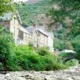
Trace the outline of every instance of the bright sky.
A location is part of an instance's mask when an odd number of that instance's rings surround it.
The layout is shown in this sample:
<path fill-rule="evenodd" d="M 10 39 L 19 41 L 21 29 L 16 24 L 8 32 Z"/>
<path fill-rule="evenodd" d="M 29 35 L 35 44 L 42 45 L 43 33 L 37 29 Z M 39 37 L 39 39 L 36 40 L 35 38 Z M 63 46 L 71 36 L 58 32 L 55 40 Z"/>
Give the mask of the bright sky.
<path fill-rule="evenodd" d="M 27 0 L 14 0 L 14 2 L 25 2 L 29 0 Z"/>

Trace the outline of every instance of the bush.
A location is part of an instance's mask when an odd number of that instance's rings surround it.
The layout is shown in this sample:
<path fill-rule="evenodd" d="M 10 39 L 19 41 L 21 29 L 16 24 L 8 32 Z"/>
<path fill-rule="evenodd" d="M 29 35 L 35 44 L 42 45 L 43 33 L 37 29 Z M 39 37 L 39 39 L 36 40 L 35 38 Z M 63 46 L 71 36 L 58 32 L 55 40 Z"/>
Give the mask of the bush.
<path fill-rule="evenodd" d="M 10 70 L 14 71 L 19 70 L 35 70 L 39 71 L 44 70 L 57 70 L 66 68 L 66 67 L 58 56 L 54 56 L 56 55 L 50 53 L 49 49 L 47 47 L 43 47 L 38 49 L 37 52 L 36 52 L 32 46 L 22 46 L 24 45 L 15 46 L 14 43 L 13 37 L 11 33 L 5 29 L 4 28 L 0 28 L 0 70 Z"/>
<path fill-rule="evenodd" d="M 60 63 L 60 59 L 56 56 L 52 55 L 48 55 L 46 56 L 42 56 L 40 60 L 44 67 L 44 70 L 50 71 L 48 70 L 58 70 L 66 68 L 67 67 L 63 67 L 66 66 Z"/>
<path fill-rule="evenodd" d="M 26 46 L 15 46 L 15 52 L 17 57 L 17 61 L 18 65 L 22 67 L 22 69 L 29 70 L 33 67 L 30 68 L 30 67 L 32 64 L 30 63 L 32 63 L 36 61 L 37 58 L 36 57 L 37 54 L 35 52 L 32 47 Z M 33 61 L 33 62 L 32 62 L 32 61 Z"/>
<path fill-rule="evenodd" d="M 64 49 L 64 42 L 62 40 L 55 38 L 54 40 L 54 44 L 53 44 L 55 49 L 61 50 L 60 51 Z"/>
<path fill-rule="evenodd" d="M 64 64 L 67 66 L 67 67 L 77 65 L 75 64 L 79 62 L 75 59 L 72 59 L 68 61 Z"/>
<path fill-rule="evenodd" d="M 67 58 L 71 56 L 73 56 L 75 58 L 75 54 L 77 53 L 73 54 L 75 53 L 66 53 L 64 52 L 63 54 L 63 52 L 58 55 L 63 59 Z M 76 60 L 74 59 L 71 59 L 63 64 L 66 66 L 67 66 L 67 67 L 76 65 Z"/>
<path fill-rule="evenodd" d="M 29 42 L 28 46 L 33 47 L 34 47 L 33 43 L 31 42 Z"/>
<path fill-rule="evenodd" d="M 80 35 L 77 36 L 73 39 L 71 40 L 72 46 L 73 44 L 74 49 L 77 53 L 76 57 L 75 55 L 76 59 L 80 60 Z"/>
<path fill-rule="evenodd" d="M 47 47 L 42 47 L 38 49 L 37 52 L 39 55 L 44 56 L 50 54 L 49 48 Z"/>
<path fill-rule="evenodd" d="M 71 42 L 73 46 L 75 51 L 78 53 L 80 52 L 80 40 L 79 42 L 80 38 L 80 35 L 76 36 L 73 40 L 72 38 Z"/>
<path fill-rule="evenodd" d="M 18 64 L 22 69 L 27 70 L 35 70 L 39 71 L 44 70 L 55 70 L 64 69 L 65 67 L 64 66 L 66 65 L 60 64 L 60 57 L 59 59 L 56 55 L 55 57 L 53 53 L 52 55 L 48 50 L 47 54 L 45 53 L 46 54 L 42 53 L 43 52 L 45 51 L 43 51 L 44 49 L 42 51 L 42 48 L 39 49 L 39 53 L 40 51 L 42 52 L 40 53 L 39 54 L 34 51 L 31 47 L 27 46 L 16 46 L 15 48 L 15 52 L 17 56 L 17 60 Z"/>
<path fill-rule="evenodd" d="M 0 27 L 0 61 L 3 66 L 3 69 L 6 70 L 13 70 L 9 67 L 13 67 L 11 66 L 16 64 L 13 59 L 14 53 L 14 43 L 12 34 L 4 28 L 2 27 Z M 11 63 L 12 63 L 12 64 L 11 65 Z"/>
<path fill-rule="evenodd" d="M 70 50 L 74 50 L 74 49 L 70 41 L 65 41 L 64 48 Z"/>

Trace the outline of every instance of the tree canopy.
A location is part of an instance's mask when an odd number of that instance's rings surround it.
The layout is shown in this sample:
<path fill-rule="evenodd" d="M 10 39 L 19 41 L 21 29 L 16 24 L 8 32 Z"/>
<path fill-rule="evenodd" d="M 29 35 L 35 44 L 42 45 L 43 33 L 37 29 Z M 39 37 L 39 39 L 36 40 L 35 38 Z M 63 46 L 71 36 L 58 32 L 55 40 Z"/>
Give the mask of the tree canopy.
<path fill-rule="evenodd" d="M 50 11 L 49 11 L 49 15 L 51 15 L 52 19 L 55 21 L 53 23 L 52 25 L 55 24 L 55 23 L 60 22 L 61 24 L 64 24 L 66 26 L 71 28 L 71 33 L 70 33 L 71 36 L 73 34 L 73 36 L 77 36 L 78 34 L 80 34 L 80 27 L 79 26 L 80 26 L 80 22 L 79 22 L 80 21 L 80 5 L 79 4 L 80 4 L 80 0 L 51 0 L 51 3 L 54 6 L 50 9 Z M 69 20 L 71 20 L 71 22 L 69 21 L 67 21 L 71 23 L 71 25 L 68 25 L 69 23 L 67 24 L 67 23 L 65 23 L 65 20 L 68 16 Z M 57 6 L 55 7 L 55 6 Z M 57 9 L 57 8 L 59 8 Z M 55 9 L 56 8 L 56 9 Z M 75 30 L 75 31 L 74 31 Z"/>
<path fill-rule="evenodd" d="M 11 10 L 13 10 L 13 6 L 11 0 L 0 0 L 0 15 L 2 15 L 2 14 Z"/>
<path fill-rule="evenodd" d="M 16 8 L 19 12 L 24 26 L 31 25 L 32 25 L 32 24 L 37 22 L 39 25 L 41 22 L 41 20 L 37 19 L 37 16 L 39 16 L 39 14 L 45 14 L 48 9 L 50 5 L 50 4 L 49 0 L 40 0 L 38 3 L 30 4 L 27 3 L 21 4 L 16 5 Z"/>

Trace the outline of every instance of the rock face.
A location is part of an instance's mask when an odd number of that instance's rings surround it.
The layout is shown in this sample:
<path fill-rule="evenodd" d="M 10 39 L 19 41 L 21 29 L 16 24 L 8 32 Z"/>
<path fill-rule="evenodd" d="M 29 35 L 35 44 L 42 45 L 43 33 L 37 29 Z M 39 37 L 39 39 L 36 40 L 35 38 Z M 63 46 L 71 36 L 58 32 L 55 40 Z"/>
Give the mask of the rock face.
<path fill-rule="evenodd" d="M 54 71 L 38 71 L 40 72 L 32 71 L 25 71 L 17 72 L 19 71 L 13 72 L 8 72 L 8 73 L 4 75 L 5 74 L 0 74 L 0 80 L 80 80 L 80 66 L 74 66 L 76 67 L 72 67 L 66 70 Z"/>

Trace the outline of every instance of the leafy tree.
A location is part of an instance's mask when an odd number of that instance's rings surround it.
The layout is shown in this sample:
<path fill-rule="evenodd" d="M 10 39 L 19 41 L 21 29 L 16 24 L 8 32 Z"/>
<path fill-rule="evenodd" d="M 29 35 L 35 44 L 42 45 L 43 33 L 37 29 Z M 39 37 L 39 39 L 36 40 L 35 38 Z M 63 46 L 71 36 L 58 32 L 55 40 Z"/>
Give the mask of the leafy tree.
<path fill-rule="evenodd" d="M 18 66 L 21 66 L 22 69 L 27 70 L 37 70 L 38 71 L 45 70 L 49 71 L 47 70 L 57 70 L 67 68 L 65 67 L 67 66 L 62 63 L 60 63 L 60 59 L 57 55 L 56 57 L 55 55 L 50 53 L 48 49 L 49 48 L 42 48 L 38 49 L 38 53 L 36 53 L 35 49 L 34 51 L 32 47 L 26 46 L 16 46 L 15 48 L 15 52 L 17 56 L 18 63 L 16 63 L 20 65 Z"/>
<path fill-rule="evenodd" d="M 4 70 L 10 69 L 9 68 L 8 63 L 9 65 L 9 63 L 12 59 L 11 55 L 12 57 L 14 54 L 12 53 L 14 53 L 13 49 L 14 51 L 13 46 L 14 42 L 13 39 L 12 34 L 4 28 L 2 27 L 0 27 L 0 61 L 3 65 Z"/>
<path fill-rule="evenodd" d="M 49 14 L 50 16 L 51 14 L 52 20 L 55 20 L 51 23 L 54 23 L 52 25 L 56 24 L 57 22 L 61 23 L 62 25 L 64 22 L 66 26 L 67 25 L 67 29 L 69 27 L 71 30 L 70 35 L 74 36 L 78 36 L 76 35 L 80 34 L 79 27 L 80 29 L 79 25 L 80 26 L 79 20 L 80 18 L 80 4 L 79 6 L 80 2 L 79 0 L 70 0 L 72 1 L 66 0 L 67 1 L 63 0 L 51 0 L 52 3 L 50 3 L 54 6 L 50 9 Z M 73 25 L 68 25 L 70 23 L 65 23 L 65 21 L 65 20 L 68 16 L 69 20 L 71 20 L 71 24 Z M 75 30 L 75 31 L 74 32 L 74 30 Z"/>
<path fill-rule="evenodd" d="M 27 26 L 28 25 L 32 25 L 32 24 L 37 22 L 39 24 L 43 22 L 41 20 L 37 20 L 40 18 L 36 17 L 40 14 L 45 14 L 48 9 L 50 5 L 49 0 L 42 0 L 37 3 L 31 4 L 24 3 L 24 5 L 22 4 L 15 5 L 17 10 L 19 11 L 23 24 Z"/>
<path fill-rule="evenodd" d="M 55 49 L 61 50 L 60 51 L 64 49 L 64 41 L 60 40 L 61 39 L 54 38 L 54 44 L 53 44 Z"/>
<path fill-rule="evenodd" d="M 50 54 L 49 49 L 48 47 L 42 47 L 38 49 L 37 53 L 42 56 L 44 56 Z"/>
<path fill-rule="evenodd" d="M 74 50 L 74 49 L 70 41 L 65 41 L 64 49 L 65 47 L 65 49 Z"/>
<path fill-rule="evenodd" d="M 69 42 L 65 42 L 65 46 L 63 47 L 71 49 L 73 47 L 76 52 L 77 52 L 76 59 L 79 59 L 80 61 L 80 55 L 79 57 L 80 53 L 80 46 L 79 42 L 80 38 L 79 35 L 80 37 L 80 0 L 51 0 L 52 7 L 49 12 L 48 15 L 51 16 L 52 21 L 53 19 L 52 25 L 56 24 L 57 22 L 61 24 L 62 24 L 62 30 L 64 28 L 63 24 L 65 24 L 66 27 L 65 28 L 66 32 L 65 30 L 65 33 L 67 33 L 64 35 L 64 31 L 61 31 L 63 32 L 59 34 L 59 39 L 60 39 L 64 41 L 65 41 L 65 40 Z M 68 23 L 66 23 L 66 18 L 68 18 L 68 20 L 71 20 L 67 22 L 70 22 Z M 62 34 L 64 37 L 63 40 L 61 37 Z M 56 33 L 58 34 L 57 31 Z M 65 35 L 66 35 L 66 39 L 65 36 Z M 70 25 L 68 24 L 70 23 Z"/>
<path fill-rule="evenodd" d="M 0 0 L 0 15 L 2 15 L 2 14 L 11 10 L 13 10 L 13 6 L 11 2 L 11 0 Z"/>

